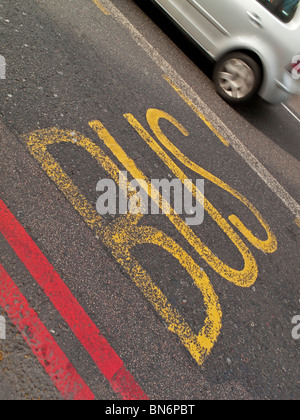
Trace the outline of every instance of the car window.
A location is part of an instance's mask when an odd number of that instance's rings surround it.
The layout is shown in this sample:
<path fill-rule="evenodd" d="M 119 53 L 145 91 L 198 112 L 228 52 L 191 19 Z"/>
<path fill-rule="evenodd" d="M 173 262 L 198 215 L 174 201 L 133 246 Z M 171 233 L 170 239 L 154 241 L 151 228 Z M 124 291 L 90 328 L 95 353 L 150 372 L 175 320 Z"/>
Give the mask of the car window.
<path fill-rule="evenodd" d="M 300 0 L 257 0 L 262 4 L 281 20 L 287 23 L 291 21 L 294 17 L 296 12 L 299 5 Z"/>

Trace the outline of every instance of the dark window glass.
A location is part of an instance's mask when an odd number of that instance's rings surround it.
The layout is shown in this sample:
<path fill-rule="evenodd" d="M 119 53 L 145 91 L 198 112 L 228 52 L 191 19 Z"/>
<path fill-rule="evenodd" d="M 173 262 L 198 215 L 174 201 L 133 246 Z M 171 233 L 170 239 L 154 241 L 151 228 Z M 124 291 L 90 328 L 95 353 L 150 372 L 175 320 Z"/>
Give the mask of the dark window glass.
<path fill-rule="evenodd" d="M 296 12 L 299 5 L 300 0 L 257 0 L 262 4 L 268 9 L 276 16 L 285 22 L 290 22 L 294 17 Z"/>

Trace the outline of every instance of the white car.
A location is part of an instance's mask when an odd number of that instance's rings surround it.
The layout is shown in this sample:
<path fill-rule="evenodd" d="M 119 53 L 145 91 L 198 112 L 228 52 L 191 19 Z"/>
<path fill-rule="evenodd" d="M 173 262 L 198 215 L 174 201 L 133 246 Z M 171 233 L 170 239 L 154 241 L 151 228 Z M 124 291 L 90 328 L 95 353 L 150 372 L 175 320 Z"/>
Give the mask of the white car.
<path fill-rule="evenodd" d="M 274 104 L 285 101 L 292 95 L 300 94 L 300 13 L 299 0 L 151 0 L 162 8 L 216 63 L 214 74 L 214 80 L 218 93 L 229 103 L 240 103 L 248 101 L 258 94 L 267 101 Z"/>

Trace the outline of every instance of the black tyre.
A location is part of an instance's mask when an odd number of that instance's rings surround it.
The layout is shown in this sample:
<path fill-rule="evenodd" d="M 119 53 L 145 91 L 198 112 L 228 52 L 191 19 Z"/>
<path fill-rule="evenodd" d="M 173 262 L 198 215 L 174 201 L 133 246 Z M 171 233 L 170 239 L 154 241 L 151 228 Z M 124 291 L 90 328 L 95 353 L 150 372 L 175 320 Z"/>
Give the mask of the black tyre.
<path fill-rule="evenodd" d="M 243 53 L 231 53 L 220 60 L 215 66 L 213 79 L 218 93 L 225 101 L 231 104 L 236 104 L 249 102 L 251 100 L 256 96 L 260 88 L 262 81 L 262 70 L 259 64 L 251 57 Z"/>

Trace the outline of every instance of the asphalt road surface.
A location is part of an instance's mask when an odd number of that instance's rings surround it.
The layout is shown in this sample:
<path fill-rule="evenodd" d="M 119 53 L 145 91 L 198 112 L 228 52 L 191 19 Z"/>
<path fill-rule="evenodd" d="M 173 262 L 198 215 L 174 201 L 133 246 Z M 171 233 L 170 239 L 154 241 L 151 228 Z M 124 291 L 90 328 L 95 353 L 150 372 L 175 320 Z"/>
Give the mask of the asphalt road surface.
<path fill-rule="evenodd" d="M 300 245 L 300 193 L 299 100 L 273 107 L 258 99 L 253 105 L 238 109 L 231 108 L 217 96 L 210 78 L 213 65 L 149 2 L 128 0 L 28 0 L 24 2 L 0 0 L 0 53 L 6 60 L 6 78 L 0 79 L 0 316 L 0 399 L 93 399 L 110 400 L 133 399 L 170 400 L 233 399 L 300 399 L 299 342 L 293 322 L 300 313 L 299 251 Z M 204 222 L 197 226 L 190 226 L 191 214 L 148 215 L 119 213 L 120 191 L 134 179 L 144 180 L 134 197 L 145 195 L 151 180 L 202 180 L 205 187 Z M 96 189 L 99 180 L 110 180 L 113 184 L 110 197 L 116 198 L 116 215 L 99 215 L 96 205 L 101 195 Z M 120 171 L 128 176 L 128 184 L 119 176 Z"/>

